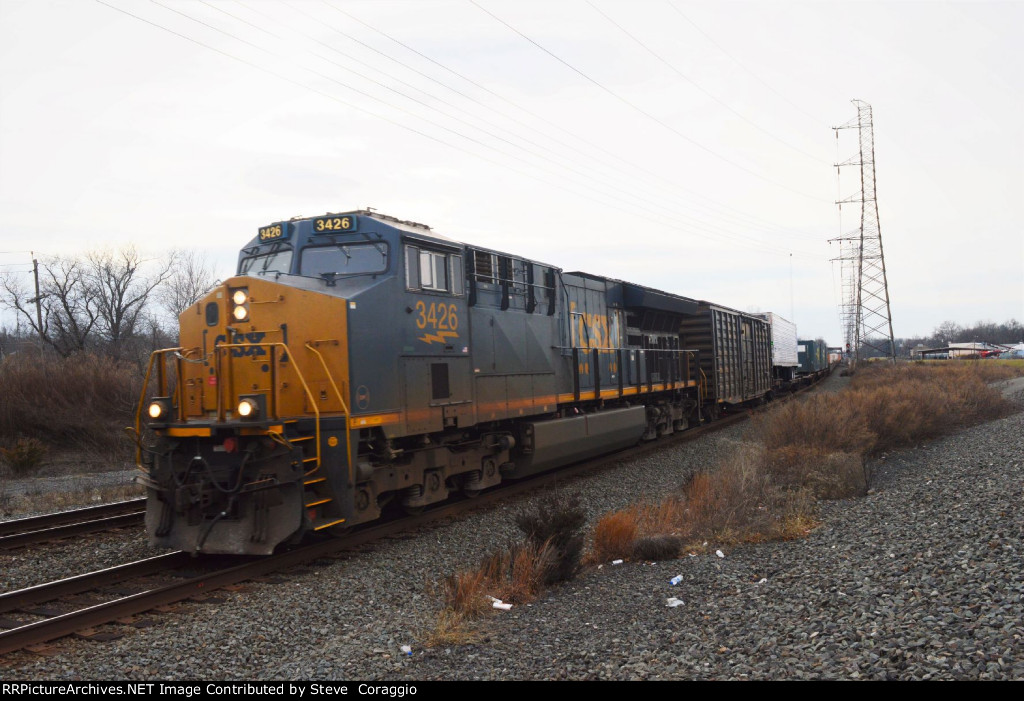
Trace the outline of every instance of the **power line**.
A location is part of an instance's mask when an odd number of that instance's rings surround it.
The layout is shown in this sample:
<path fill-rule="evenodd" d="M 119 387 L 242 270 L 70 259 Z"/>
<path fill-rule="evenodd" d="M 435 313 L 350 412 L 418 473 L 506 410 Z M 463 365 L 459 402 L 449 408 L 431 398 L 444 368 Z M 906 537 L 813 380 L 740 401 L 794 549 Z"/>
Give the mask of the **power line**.
<path fill-rule="evenodd" d="M 548 55 L 603 91 L 652 121 L 658 124 L 678 137 L 730 165 L 768 183 L 809 199 L 820 201 L 820 198 L 803 192 L 767 177 L 719 153 L 681 132 L 659 118 L 633 103 L 566 61 L 533 39 L 482 6 L 474 0 L 469 0 L 469 2 Z"/>
<path fill-rule="evenodd" d="M 368 93 L 320 72 L 303 66 L 299 67 L 327 80 L 334 82 L 349 90 L 353 91 L 370 99 L 380 102 L 388 107 L 402 111 L 422 119 L 433 126 L 447 131 L 457 136 L 467 139 L 476 144 L 496 151 L 505 156 L 513 158 L 527 165 L 533 165 L 528 161 L 518 156 L 510 154 L 480 140 L 435 122 L 405 109 L 384 101 L 379 98 Z M 673 219 L 676 228 L 683 224 L 699 233 L 705 234 L 717 230 L 723 232 L 717 236 L 728 241 L 737 242 L 759 246 L 764 244 L 760 241 L 748 236 L 727 231 L 718 226 L 705 223 L 705 230 L 698 228 L 687 222 L 679 222 Z M 186 13 L 167 7 L 156 0 L 151 0 L 152 3 L 170 10 L 175 13 L 199 24 L 247 45 L 252 46 L 276 58 L 284 58 L 236 36 L 236 35 L 197 19 Z M 433 110 L 473 128 L 477 128 L 465 121 L 447 114 L 424 102 L 411 97 L 362 74 L 335 62 L 328 61 L 334 65 L 354 73 L 359 76 L 389 90 L 426 108 Z M 543 154 L 532 152 L 527 149 L 522 149 L 536 157 L 554 163 L 582 177 L 594 179 L 593 177 L 574 168 L 557 163 Z M 672 212 L 659 203 L 647 200 L 648 204 L 656 209 L 660 209 L 667 213 L 666 216 L 675 216 Z M 514 147 L 523 148 L 502 137 L 482 130 L 492 138 L 496 138 Z M 620 196 L 614 191 L 609 194 L 621 200 Z M 250 26 L 256 27 L 252 23 L 246 22 Z M 626 206 L 633 205 L 627 201 Z M 302 36 L 310 37 L 299 32 Z"/>
<path fill-rule="evenodd" d="M 579 192 L 560 182 L 554 182 L 460 147 L 382 115 L 342 100 L 324 91 L 293 79 L 279 72 L 261 66 L 248 60 L 209 45 L 196 39 L 107 3 L 102 0 L 95 0 L 101 4 L 143 22 L 262 72 L 267 73 L 288 83 L 311 91 L 338 103 L 394 125 L 500 167 L 505 168 L 573 194 L 634 216 L 648 220 L 670 229 L 679 230 L 681 222 L 674 218 L 668 221 L 656 218 L 647 212 L 639 211 L 634 207 L 625 208 L 613 204 L 604 199 L 595 198 L 584 192 Z M 317 71 L 303 67 L 313 73 L 347 88 L 351 87 Z M 425 120 L 437 127 L 470 139 L 490 148 L 489 146 L 441 125 Z M 388 107 L 412 114 L 408 111 L 385 102 Z M 382 102 L 379 98 L 360 91 L 364 95 Z M 238 38 L 223 30 L 216 30 L 233 38 Z M 762 248 L 768 252 L 778 253 L 774 248 Z M 199 22 L 205 26 L 216 29 L 205 23 Z M 739 235 L 730 235 L 733 240 Z M 762 245 L 754 240 L 755 245 Z M 412 115 L 422 119 L 420 115 Z"/>
<path fill-rule="evenodd" d="M 667 212 L 666 216 L 673 217 L 672 221 L 674 229 L 683 226 L 697 233 L 706 235 L 710 233 L 714 237 L 727 241 L 741 243 L 746 245 L 763 246 L 763 241 L 752 237 L 727 230 L 720 226 L 702 221 L 699 226 L 688 222 L 682 222 L 674 218 L 676 215 L 666 208 L 663 203 L 657 202 L 641 197 L 640 199 L 647 202 L 649 206 Z M 358 76 L 387 89 L 399 95 L 415 102 L 426 108 L 439 112 L 444 115 L 470 127 L 479 129 L 480 128 L 434 107 L 383 84 L 376 80 L 336 62 L 321 56 L 314 54 L 318 58 L 325 60 L 338 67 L 353 73 Z M 515 148 L 520 148 L 533 156 L 555 164 L 581 177 L 598 180 L 591 175 L 571 166 L 556 162 L 543 153 L 538 153 L 522 147 L 509 141 L 501 136 L 488 132 L 485 130 L 480 130 L 492 137 L 500 140 Z M 529 165 L 529 161 L 500 150 L 471 137 L 467 136 L 461 132 L 449 129 L 430 120 L 425 120 L 429 123 L 440 128 L 445 129 L 464 138 L 470 139 L 479 145 L 495 150 L 502 154 L 513 158 Z M 241 21 L 245 24 L 284 41 L 283 37 L 229 13 L 223 13 L 237 20 Z M 340 82 L 335 79 L 320 72 L 312 69 L 299 66 L 319 76 L 337 83 L 348 89 L 356 90 L 351 86 Z M 222 34 L 237 39 L 234 34 L 200 21 L 199 24 L 215 30 Z M 296 33 L 320 44 L 325 46 L 324 42 L 320 42 L 309 35 L 293 29 Z M 360 93 L 375 100 L 380 101 L 380 99 L 361 91 L 355 90 Z M 618 192 L 613 190 L 610 195 L 621 200 L 621 196 Z M 307 13 L 303 12 L 301 13 L 313 20 L 318 20 Z M 174 11 L 178 14 L 190 18 L 190 16 L 179 11 Z M 386 106 L 400 109 L 389 103 L 383 102 Z M 267 16 L 267 15 L 257 12 L 268 19 L 273 19 Z M 153 0 L 155 4 L 163 6 L 160 3 Z M 252 46 L 251 42 L 242 41 Z M 605 181 L 601 185 L 609 185 Z M 579 194 L 571 190 L 567 189 L 567 191 Z M 626 203 L 629 207 L 633 203 Z M 714 235 L 716 231 L 721 233 Z M 660 223 L 667 225 L 664 221 Z M 347 55 L 342 52 L 342 55 Z"/>
<path fill-rule="evenodd" d="M 711 205 L 695 202 L 691 204 L 713 211 L 717 216 L 738 216 L 764 227 L 780 230 L 784 228 L 714 199 L 694 190 L 683 187 L 636 164 L 619 154 L 612 153 L 601 145 L 585 139 L 576 131 L 569 130 L 504 96 L 442 63 L 346 11 L 332 5 L 326 0 L 320 0 L 324 5 L 354 21 L 412 53 L 535 119 L 549 126 L 592 149 L 612 158 L 612 163 L 574 147 L 564 141 L 554 141 L 560 145 L 606 166 L 618 169 L 625 165 L 637 173 L 642 181 L 663 189 L 672 196 L 677 196 L 679 192 L 685 192 Z M 551 137 L 505 112 L 500 111 L 430 76 L 344 32 L 333 28 L 339 33 L 395 63 L 472 101 L 477 104 L 502 116 L 547 138 Z M 819 239 L 817 235 L 801 234 L 801 237 Z M 797 232 L 786 232 L 793 236 Z"/>
<path fill-rule="evenodd" d="M 790 143 L 784 139 L 762 127 L 707 90 L 680 70 L 673 64 L 661 56 L 595 5 L 591 0 L 587 0 L 587 4 L 614 26 L 659 61 L 706 96 L 716 102 L 739 118 L 764 134 L 791 149 L 819 163 L 828 163 L 828 162 Z"/>
<path fill-rule="evenodd" d="M 317 54 L 312 54 L 348 72 L 353 72 L 357 75 L 369 81 L 415 102 L 428 109 L 436 111 L 469 127 L 481 130 L 486 134 L 503 142 L 514 148 L 518 148 L 533 156 L 554 164 L 578 176 L 592 180 L 608 187 L 617 188 L 617 184 L 597 178 L 594 174 L 583 171 L 573 165 L 567 165 L 562 162 L 554 160 L 553 154 L 543 146 L 531 140 L 524 139 L 525 142 L 547 151 L 543 154 L 521 146 L 510 141 L 499 134 L 495 134 L 470 123 L 454 115 L 449 114 L 433 106 L 411 97 L 372 78 Z M 701 221 L 705 231 L 722 231 L 727 239 L 736 242 L 747 242 L 757 245 L 763 245 L 763 241 L 753 237 L 728 230 L 720 226 L 705 221 Z M 368 65 L 326 43 L 316 39 L 310 35 L 292 28 L 295 33 L 330 49 L 351 60 L 355 60 L 363 65 Z M 672 213 L 663 202 L 655 201 L 635 193 L 630 196 L 646 203 L 650 206 L 665 211 Z M 420 91 L 432 98 L 439 99 L 435 96 L 419 89 L 385 72 L 379 71 L 384 75 L 407 86 Z M 254 24 L 243 20 L 245 23 L 284 41 L 283 37 L 263 29 Z M 323 24 L 328 28 L 343 36 L 350 37 L 347 33 L 341 31 L 329 24 Z M 315 21 L 319 21 L 319 19 L 303 11 L 293 7 L 297 11 Z M 501 127 L 487 120 L 482 120 L 486 124 L 500 130 Z M 274 20 L 266 14 L 247 7 L 269 20 Z M 455 106 L 443 100 L 438 100 L 454 109 L 459 109 Z M 392 59 L 404 67 L 411 68 L 396 59 Z M 618 192 L 613 189 L 612 196 L 619 196 Z M 696 228 L 697 232 L 701 232 L 700 228 Z M 235 17 L 228 12 L 228 16 Z M 522 139 L 518 134 L 516 138 Z M 377 53 L 381 52 L 375 49 Z"/>
<path fill-rule="evenodd" d="M 667 4 L 720 51 L 733 61 L 743 70 L 769 90 L 796 110 L 813 121 L 819 126 L 828 123 L 811 115 L 793 102 L 762 79 L 731 54 L 695 23 L 676 6 L 671 0 L 667 0 Z"/>

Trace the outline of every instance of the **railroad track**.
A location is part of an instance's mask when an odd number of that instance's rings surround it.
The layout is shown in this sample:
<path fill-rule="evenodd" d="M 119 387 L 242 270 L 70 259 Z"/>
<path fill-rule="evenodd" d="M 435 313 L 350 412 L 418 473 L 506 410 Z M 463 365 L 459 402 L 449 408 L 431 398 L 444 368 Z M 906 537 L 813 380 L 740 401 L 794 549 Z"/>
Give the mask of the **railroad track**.
<path fill-rule="evenodd" d="M 747 410 L 699 427 L 631 448 L 583 462 L 567 469 L 535 476 L 477 496 L 443 504 L 417 515 L 355 529 L 343 537 L 314 542 L 263 558 L 197 558 L 180 551 L 11 592 L 0 594 L 0 629 L 0 655 L 47 642 L 96 626 L 121 620 L 221 588 L 326 557 L 340 557 L 364 544 L 503 501 L 567 479 L 600 469 L 617 462 L 634 459 L 723 430 L 749 417 L 754 411 Z M 117 597 L 97 604 L 94 594 L 121 584 L 114 592 Z M 12 613 L 41 619 L 29 622 L 9 618 Z M 92 593 L 89 601 L 83 604 L 73 599 Z"/>
<path fill-rule="evenodd" d="M 0 551 L 25 545 L 140 524 L 144 521 L 146 499 L 140 498 L 96 506 L 0 522 Z"/>

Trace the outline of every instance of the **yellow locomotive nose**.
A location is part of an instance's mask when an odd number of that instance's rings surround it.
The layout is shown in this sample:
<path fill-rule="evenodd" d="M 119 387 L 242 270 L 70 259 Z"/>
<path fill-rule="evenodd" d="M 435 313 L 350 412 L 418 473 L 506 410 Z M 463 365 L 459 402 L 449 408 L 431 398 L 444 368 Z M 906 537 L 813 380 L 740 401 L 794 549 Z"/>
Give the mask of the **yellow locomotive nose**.
<path fill-rule="evenodd" d="M 351 451 L 348 429 L 347 300 L 338 295 L 289 287 L 275 281 L 241 275 L 224 282 L 181 315 L 181 347 L 156 351 L 147 381 L 154 382 L 139 406 L 139 427 L 144 420 L 152 430 L 157 444 L 149 450 L 144 482 L 154 496 L 148 508 L 147 522 L 153 544 L 200 552 L 267 554 L 279 543 L 302 530 L 328 529 L 349 520 L 350 500 L 341 499 L 338 490 L 350 489 Z M 326 475 L 344 475 L 343 483 L 330 483 Z M 324 333 L 323 318 L 334 321 L 329 333 Z"/>

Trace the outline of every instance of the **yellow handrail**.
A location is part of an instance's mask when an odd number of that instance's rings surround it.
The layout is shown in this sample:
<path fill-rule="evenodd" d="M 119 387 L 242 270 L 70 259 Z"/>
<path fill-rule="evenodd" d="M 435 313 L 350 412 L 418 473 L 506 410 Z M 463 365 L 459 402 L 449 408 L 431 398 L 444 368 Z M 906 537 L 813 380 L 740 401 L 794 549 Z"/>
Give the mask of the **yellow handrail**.
<path fill-rule="evenodd" d="M 143 383 L 135 417 L 135 426 L 134 426 L 136 449 L 136 464 L 137 468 L 144 472 L 148 472 L 141 462 L 142 447 L 141 440 L 141 415 L 146 398 L 150 379 L 155 359 L 162 356 L 167 353 L 183 351 L 183 347 L 174 347 L 176 348 L 159 349 L 152 352 L 148 363 L 146 372 Z M 162 395 L 164 388 L 162 382 L 160 389 Z M 174 391 L 177 392 L 177 385 Z"/>
<path fill-rule="evenodd" d="M 338 397 L 343 410 L 346 444 L 346 452 L 348 465 L 349 479 L 349 486 L 354 485 L 353 472 L 353 463 L 351 451 L 351 442 L 349 424 L 349 419 L 350 413 L 344 397 L 337 386 L 332 375 L 327 366 L 322 354 L 308 341 L 304 346 L 314 353 L 318 358 L 331 385 Z"/>
<path fill-rule="evenodd" d="M 291 367 L 293 368 L 301 384 L 315 416 L 316 456 L 316 464 L 314 468 L 303 475 L 307 477 L 317 471 L 321 465 L 320 430 L 320 414 L 314 398 L 301 371 L 296 363 L 292 363 Z M 291 357 L 291 351 L 287 344 L 280 342 L 260 342 L 256 343 L 246 343 L 218 344 L 215 348 L 219 368 L 220 352 L 225 349 L 238 348 L 267 347 L 281 347 Z M 223 406 L 221 399 L 222 385 L 218 382 L 217 388 L 218 408 Z M 278 418 L 277 413 L 278 408 L 274 405 L 274 418 Z M 218 409 L 218 418 L 220 418 L 221 411 Z"/>

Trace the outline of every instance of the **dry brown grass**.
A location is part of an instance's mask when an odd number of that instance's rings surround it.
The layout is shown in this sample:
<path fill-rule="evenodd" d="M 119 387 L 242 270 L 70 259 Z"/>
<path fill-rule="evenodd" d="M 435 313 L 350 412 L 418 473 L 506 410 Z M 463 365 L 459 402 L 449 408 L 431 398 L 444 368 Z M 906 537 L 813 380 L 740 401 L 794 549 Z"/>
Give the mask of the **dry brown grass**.
<path fill-rule="evenodd" d="M 683 544 L 710 541 L 721 544 L 804 538 L 817 524 L 817 500 L 847 498 L 865 493 L 869 483 L 864 456 L 949 431 L 959 426 L 998 416 L 1008 410 L 1006 401 L 985 383 L 1003 377 L 1007 371 L 990 364 L 979 368 L 963 365 L 935 370 L 926 366 L 871 366 L 859 372 L 849 388 L 838 394 L 819 394 L 778 406 L 756 419 L 751 432 L 752 442 L 744 444 L 714 470 L 696 474 L 677 493 L 659 501 L 640 503 L 603 515 L 592 528 L 587 562 L 598 563 L 619 559 L 658 559 L 677 556 Z M 553 550 L 550 539 L 540 548 L 530 542 L 492 555 L 477 568 L 450 577 L 445 587 L 445 606 L 431 641 L 466 641 L 466 622 L 492 610 L 490 595 L 512 603 L 527 603 L 543 592 L 545 568 L 549 568 Z M 703 547 L 690 545 L 684 549 L 692 552 Z"/>
<path fill-rule="evenodd" d="M 539 547 L 529 541 L 489 555 L 475 568 L 459 572 L 447 579 L 443 587 L 444 611 L 463 620 L 475 619 L 493 610 L 492 597 L 511 604 L 523 604 L 533 602 L 545 590 L 545 580 L 556 554 L 549 542 Z"/>
<path fill-rule="evenodd" d="M 439 611 L 432 627 L 423 637 L 423 642 L 426 647 L 436 647 L 446 645 L 467 645 L 479 642 L 480 634 L 472 628 L 466 617 L 450 609 L 446 608 Z"/>
<path fill-rule="evenodd" d="M 845 399 L 846 393 L 833 394 L 813 394 L 800 401 L 791 401 L 773 408 L 756 416 L 752 425 L 753 438 L 770 450 L 795 447 L 810 448 L 826 452 L 862 453 L 871 449 L 876 438 L 868 426 L 868 420 L 855 406 Z"/>
<path fill-rule="evenodd" d="M 752 542 L 781 537 L 787 519 L 795 517 L 810 517 L 813 511 L 813 504 L 801 486 L 783 487 L 775 481 L 767 465 L 767 451 L 756 445 L 746 445 L 741 447 L 715 470 L 697 475 L 684 489 L 685 518 L 679 533 L 688 540 L 714 539 L 725 543 Z"/>
<path fill-rule="evenodd" d="M 640 556 L 659 535 L 691 543 L 707 540 L 730 543 L 802 537 L 816 525 L 816 500 L 849 498 L 866 494 L 870 479 L 865 467 L 865 456 L 942 435 L 959 427 L 1000 416 L 1010 410 L 1009 403 L 987 383 L 1021 374 L 1017 368 L 982 362 L 944 365 L 871 365 L 859 371 L 848 389 L 836 394 L 817 394 L 776 407 L 755 419 L 750 434 L 751 441 L 710 472 L 696 474 L 677 494 L 656 503 L 641 503 L 603 516 L 593 528 L 591 562 Z"/>
<path fill-rule="evenodd" d="M 444 595 L 445 599 L 445 609 L 455 615 L 472 618 L 478 617 L 491 609 L 492 603 L 488 597 L 491 586 L 485 568 L 482 566 L 475 569 L 462 571 L 450 576 L 445 583 Z"/>
<path fill-rule="evenodd" d="M 804 446 L 788 446 L 770 450 L 765 454 L 766 466 L 775 484 L 784 489 L 807 489 L 816 499 L 840 499 L 863 495 L 867 491 L 869 481 L 863 456 L 858 453 L 825 450 L 820 448 Z"/>
<path fill-rule="evenodd" d="M 748 445 L 738 450 L 715 470 L 699 473 L 683 486 L 680 493 L 656 502 L 643 503 L 604 515 L 594 527 L 590 562 L 606 562 L 612 559 L 658 559 L 647 555 L 679 551 L 682 544 L 712 539 L 720 543 L 756 542 L 768 539 L 789 538 L 805 524 L 813 521 L 814 504 L 805 487 L 784 488 L 775 482 L 767 465 L 767 451 L 755 445 Z"/>
<path fill-rule="evenodd" d="M 989 383 L 1019 375 L 1014 367 L 978 361 L 974 362 L 957 362 L 947 365 L 902 364 L 895 366 L 871 366 L 854 378 L 849 389 L 840 395 L 867 423 L 875 438 L 872 453 L 889 450 L 948 433 L 962 427 L 997 418 L 1013 411 L 1010 402 Z"/>
<path fill-rule="evenodd" d="M 9 443 L 21 434 L 54 446 L 71 446 L 107 449 L 125 442 L 123 428 L 131 422 L 141 387 L 141 378 L 134 366 L 116 363 L 108 359 L 81 353 L 70 358 L 18 354 L 0 363 L 0 442 Z"/>
<path fill-rule="evenodd" d="M 606 514 L 600 518 L 594 527 L 592 537 L 592 550 L 588 560 L 594 562 L 606 562 L 618 559 L 624 559 L 630 556 L 633 550 L 633 545 L 639 531 L 638 519 L 635 508 Z"/>

